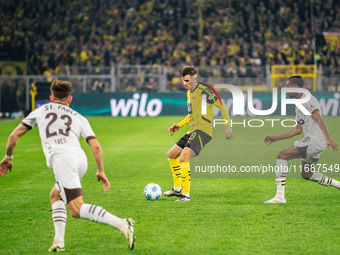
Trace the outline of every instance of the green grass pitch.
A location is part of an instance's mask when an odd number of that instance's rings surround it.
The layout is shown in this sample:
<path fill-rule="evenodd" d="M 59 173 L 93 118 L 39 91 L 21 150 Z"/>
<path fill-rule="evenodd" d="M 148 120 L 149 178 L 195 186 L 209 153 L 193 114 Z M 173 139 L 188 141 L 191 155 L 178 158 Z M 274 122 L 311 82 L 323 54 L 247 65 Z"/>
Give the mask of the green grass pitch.
<path fill-rule="evenodd" d="M 183 116 L 178 117 L 129 118 L 90 117 L 89 120 L 103 148 L 106 174 L 112 184 L 109 192 L 104 193 L 102 186 L 95 178 L 96 166 L 89 146 L 82 140 L 82 144 L 88 156 L 89 169 L 82 181 L 85 202 L 101 206 L 119 217 L 132 217 L 136 222 L 135 226 L 136 242 L 134 251 L 130 252 L 125 239 L 119 232 L 111 227 L 81 219 L 75 219 L 68 213 L 65 242 L 67 254 L 323 254 L 340 254 L 340 248 L 340 191 L 332 187 L 326 187 L 298 178 L 287 178 L 286 193 L 287 204 L 275 205 L 266 205 L 262 202 L 274 197 L 276 189 L 274 178 L 231 178 L 226 173 L 225 178 L 192 178 L 191 187 L 191 203 L 174 203 L 175 198 L 162 197 L 157 201 L 147 201 L 142 194 L 146 184 L 153 182 L 158 183 L 164 191 L 172 187 L 172 179 L 166 155 L 167 151 L 185 132 L 181 130 L 170 137 L 167 130 L 170 125 L 181 120 Z M 51 170 L 46 167 L 37 128 L 35 128 L 19 140 L 14 155 L 14 166 L 13 171 L 0 179 L 0 254 L 46 254 L 53 240 L 54 231 L 49 200 L 49 193 L 54 184 L 54 176 Z M 226 161 L 238 167 L 245 164 L 275 164 L 275 158 L 278 152 L 292 144 L 296 137 L 267 146 L 263 142 L 265 135 L 283 133 L 290 128 L 264 126 L 260 128 L 253 128 L 237 125 L 233 127 L 234 140 L 225 142 L 221 127 L 216 128 L 213 141 L 222 141 L 227 144 L 224 156 Z M 0 149 L 4 156 L 8 135 L 19 122 L 18 120 L 0 121 Z M 340 143 L 339 118 L 326 117 L 325 120 L 333 139 Z M 320 163 L 340 164 L 339 153 L 327 149 L 321 156 Z M 208 153 L 215 149 L 209 143 L 204 150 Z M 300 164 L 300 160 L 295 160 L 289 163 Z M 339 172 L 332 175 L 340 179 Z M 244 118 L 233 118 L 239 121 Z"/>

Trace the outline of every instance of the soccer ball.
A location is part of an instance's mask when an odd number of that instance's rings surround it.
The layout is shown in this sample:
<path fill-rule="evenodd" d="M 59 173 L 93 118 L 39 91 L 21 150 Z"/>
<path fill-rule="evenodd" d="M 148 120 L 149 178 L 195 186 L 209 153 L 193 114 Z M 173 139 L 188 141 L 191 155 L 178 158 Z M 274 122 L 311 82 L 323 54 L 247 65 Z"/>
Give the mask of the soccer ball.
<path fill-rule="evenodd" d="M 161 187 L 157 184 L 155 183 L 151 183 L 147 185 L 146 186 L 144 189 L 144 196 L 149 200 L 157 200 L 161 197 L 162 193 Z"/>

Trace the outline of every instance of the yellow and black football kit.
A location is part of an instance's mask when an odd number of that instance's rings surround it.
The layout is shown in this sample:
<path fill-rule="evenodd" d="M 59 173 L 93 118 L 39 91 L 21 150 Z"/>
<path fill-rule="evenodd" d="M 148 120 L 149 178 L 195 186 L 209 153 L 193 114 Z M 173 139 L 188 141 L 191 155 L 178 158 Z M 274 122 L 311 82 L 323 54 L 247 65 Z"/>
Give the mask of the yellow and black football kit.
<path fill-rule="evenodd" d="M 210 89 L 202 84 L 198 84 L 193 91 L 188 91 L 187 96 L 188 114 L 179 124 L 180 127 L 190 123 L 190 131 L 178 141 L 177 145 L 178 145 L 182 148 L 189 147 L 198 155 L 205 145 L 211 140 L 213 133 L 213 128 L 212 124 L 213 118 L 213 105 L 217 106 L 221 111 L 223 118 L 228 121 L 224 126 L 230 126 L 230 118 L 225 104 L 219 100 L 218 96 Z M 206 99 L 206 104 L 204 101 L 203 103 L 206 107 L 206 114 L 202 114 L 202 94 Z M 188 140 L 184 145 L 184 142 L 186 139 Z"/>
<path fill-rule="evenodd" d="M 213 131 L 212 123 L 213 119 L 213 105 L 217 106 L 221 111 L 223 117 L 227 122 L 226 126 L 230 126 L 230 120 L 228 112 L 225 104 L 221 102 L 216 94 L 211 90 L 207 87 L 199 83 L 194 90 L 190 92 L 190 101 L 188 104 L 188 112 L 190 115 L 190 133 L 191 133 L 197 130 L 200 130 L 212 137 Z M 205 95 L 206 99 L 206 114 L 202 115 L 202 96 Z"/>
<path fill-rule="evenodd" d="M 198 155 L 205 145 L 211 140 L 213 132 L 212 122 L 213 120 L 213 105 L 217 106 L 221 111 L 223 118 L 228 121 L 224 126 L 230 126 L 230 118 L 225 104 L 221 102 L 217 95 L 210 89 L 202 84 L 198 84 L 194 91 L 188 91 L 187 94 L 188 115 L 180 122 L 178 124 L 180 128 L 190 123 L 190 129 L 176 144 L 182 148 L 187 147 L 191 148 L 195 153 L 195 155 Z M 182 181 L 183 190 L 183 194 L 189 194 L 190 190 L 190 175 L 191 177 L 189 161 L 180 163 L 178 158 L 175 159 L 169 159 L 169 161 L 174 181 L 174 188 L 180 188 Z M 206 107 L 206 114 L 202 114 L 202 101 L 202 95 L 206 95 L 203 98 L 206 98 L 206 104 L 204 101 L 203 103 Z"/>

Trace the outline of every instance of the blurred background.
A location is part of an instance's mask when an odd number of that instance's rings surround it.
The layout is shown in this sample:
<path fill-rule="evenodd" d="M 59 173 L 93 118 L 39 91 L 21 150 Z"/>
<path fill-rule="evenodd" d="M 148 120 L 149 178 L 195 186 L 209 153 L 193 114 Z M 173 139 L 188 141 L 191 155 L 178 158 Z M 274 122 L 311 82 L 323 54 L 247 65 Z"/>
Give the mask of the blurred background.
<path fill-rule="evenodd" d="M 74 87 L 77 96 L 85 99 L 74 104 L 77 110 L 88 107 L 87 111 L 81 112 L 87 115 L 109 115 L 113 108 L 109 98 L 116 100 L 116 107 L 120 99 L 139 99 L 143 93 L 147 93 L 146 103 L 158 95 L 162 98 L 184 98 L 174 104 L 185 105 L 184 88 L 180 78 L 182 68 L 186 65 L 194 65 L 199 73 L 199 81 L 211 84 L 233 84 L 245 91 L 250 87 L 261 95 L 271 92 L 273 87 L 281 87 L 289 76 L 298 74 L 304 77 L 307 88 L 315 92 L 320 92 L 325 101 L 324 108 L 334 108 L 335 115 L 339 115 L 340 67 L 340 2 L 335 0 L 258 0 L 168 0 L 164 1 L 144 0 L 60 0 L 53 1 L 13 0 L 0 0 L 0 117 L 21 117 L 47 100 L 51 81 L 57 79 L 69 80 Z M 99 106 L 103 98 L 107 98 L 104 105 Z"/>

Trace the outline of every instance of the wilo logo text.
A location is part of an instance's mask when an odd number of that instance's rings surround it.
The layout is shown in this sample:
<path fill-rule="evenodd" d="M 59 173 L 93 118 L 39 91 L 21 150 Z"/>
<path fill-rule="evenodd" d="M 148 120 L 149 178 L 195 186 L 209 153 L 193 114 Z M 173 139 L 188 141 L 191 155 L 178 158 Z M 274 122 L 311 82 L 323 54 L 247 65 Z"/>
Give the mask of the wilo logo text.
<path fill-rule="evenodd" d="M 141 95 L 138 93 L 134 93 L 131 99 L 119 99 L 118 102 L 117 99 L 110 99 L 111 110 L 111 114 L 114 118 L 120 114 L 124 117 L 128 116 L 134 117 L 138 116 L 145 117 L 147 116 L 152 117 L 158 116 L 161 113 L 163 105 L 160 99 L 155 98 L 150 100 L 149 102 L 147 101 L 148 97 L 148 93 L 142 93 Z"/>

